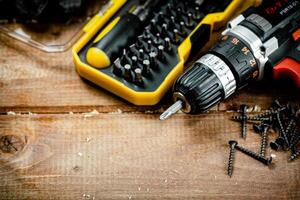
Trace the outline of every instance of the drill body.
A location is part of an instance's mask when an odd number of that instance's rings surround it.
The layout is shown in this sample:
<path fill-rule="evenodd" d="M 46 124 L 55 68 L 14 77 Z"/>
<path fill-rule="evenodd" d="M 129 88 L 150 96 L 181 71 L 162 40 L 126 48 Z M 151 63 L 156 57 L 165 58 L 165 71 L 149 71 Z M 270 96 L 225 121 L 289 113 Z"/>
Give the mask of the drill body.
<path fill-rule="evenodd" d="M 227 98 L 235 92 L 254 81 L 260 80 L 270 75 L 277 79 L 277 78 L 289 76 L 300 87 L 300 0 L 265 0 L 260 6 L 251 8 L 228 23 L 228 28 L 223 32 L 220 41 L 202 57 L 190 68 L 178 78 L 174 85 L 174 99 L 177 104 L 176 109 L 180 107 L 184 112 L 193 114 L 205 111 L 221 101 Z M 165 117 L 171 114 L 164 114 Z M 170 112 L 174 113 L 174 110 Z"/>

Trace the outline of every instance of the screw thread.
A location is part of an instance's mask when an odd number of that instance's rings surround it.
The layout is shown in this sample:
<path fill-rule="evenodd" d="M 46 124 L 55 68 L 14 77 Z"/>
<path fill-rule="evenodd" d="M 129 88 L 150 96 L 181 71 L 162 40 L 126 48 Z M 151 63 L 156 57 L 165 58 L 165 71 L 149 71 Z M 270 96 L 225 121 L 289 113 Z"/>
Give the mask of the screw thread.
<path fill-rule="evenodd" d="M 279 127 L 280 134 L 282 135 L 287 145 L 290 146 L 289 143 L 288 138 L 283 126 L 282 122 L 280 118 L 280 113 L 278 113 L 277 112 L 276 117 Z"/>
<path fill-rule="evenodd" d="M 271 164 L 272 160 L 272 157 L 268 158 L 265 158 L 254 152 L 250 151 L 250 150 L 240 146 L 236 145 L 235 148 L 240 151 L 249 156 L 257 160 L 266 165 L 267 165 Z"/>
<path fill-rule="evenodd" d="M 287 133 L 285 134 L 290 134 L 291 129 L 294 124 L 294 120 L 292 118 L 289 122 L 285 132 Z"/>
<path fill-rule="evenodd" d="M 266 121 L 270 119 L 266 117 L 248 116 L 244 117 L 246 116 L 233 116 L 232 119 L 237 121 L 241 121 L 245 119 L 249 121 Z"/>
<path fill-rule="evenodd" d="M 269 117 L 273 114 L 271 111 L 267 111 L 267 112 L 252 116 L 254 118 L 258 118 L 258 119 L 262 118 Z"/>
<path fill-rule="evenodd" d="M 297 132 L 298 130 L 296 127 L 290 135 L 290 146 L 293 142 L 294 144 L 295 138 L 296 140 L 298 136 Z"/>
<path fill-rule="evenodd" d="M 298 158 L 300 154 L 300 150 L 296 151 L 290 158 L 289 161 L 293 161 Z"/>
<path fill-rule="evenodd" d="M 242 133 L 242 138 L 246 139 L 247 133 L 247 127 L 246 122 L 244 119 L 241 123 Z"/>
<path fill-rule="evenodd" d="M 234 157 L 235 150 L 233 146 L 231 149 L 230 147 L 230 151 L 228 164 L 228 168 L 227 173 L 228 171 L 228 176 L 231 177 L 233 173 L 233 169 Z"/>
<path fill-rule="evenodd" d="M 280 107 L 282 108 L 274 109 L 270 110 L 265 112 L 266 113 L 262 113 L 257 115 L 252 116 L 255 118 L 268 118 L 275 114 L 279 113 L 287 109 L 285 108 L 287 107 Z"/>
<path fill-rule="evenodd" d="M 267 145 L 267 138 L 268 140 L 267 136 L 267 132 L 265 130 L 262 134 L 261 146 L 260 151 L 260 155 L 264 157 L 265 157 Z"/>
<path fill-rule="evenodd" d="M 300 136 L 296 137 L 295 139 L 291 140 L 291 142 L 288 148 L 289 149 L 290 149 L 296 146 L 300 140 Z"/>

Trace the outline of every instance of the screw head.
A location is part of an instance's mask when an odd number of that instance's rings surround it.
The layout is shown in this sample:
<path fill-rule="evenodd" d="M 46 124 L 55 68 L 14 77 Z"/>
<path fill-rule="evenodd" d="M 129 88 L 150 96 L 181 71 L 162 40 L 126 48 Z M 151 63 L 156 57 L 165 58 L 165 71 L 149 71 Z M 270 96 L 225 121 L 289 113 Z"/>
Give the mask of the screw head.
<path fill-rule="evenodd" d="M 274 141 L 280 146 L 284 146 L 285 142 L 285 139 L 281 137 L 279 137 Z"/>
<path fill-rule="evenodd" d="M 254 124 L 253 127 L 253 131 L 254 129 L 255 133 L 261 133 L 262 131 L 262 124 Z"/>
<path fill-rule="evenodd" d="M 279 108 L 283 107 L 280 103 L 278 99 L 275 99 L 277 100 L 273 100 L 275 101 L 273 102 L 271 107 L 275 108 Z"/>
<path fill-rule="evenodd" d="M 231 140 L 228 142 L 231 147 L 235 147 L 238 143 L 238 142 L 234 140 Z"/>
<path fill-rule="evenodd" d="M 255 124 L 253 125 L 253 129 L 256 133 L 260 133 L 267 132 L 269 128 L 269 125 L 265 123 L 260 123 L 262 124 Z"/>
<path fill-rule="evenodd" d="M 248 108 L 249 108 L 249 106 L 245 104 L 241 104 L 243 105 L 240 105 L 240 110 L 244 113 L 246 113 Z"/>
<path fill-rule="evenodd" d="M 278 151 L 280 147 L 280 145 L 275 142 L 270 142 L 270 146 L 273 150 Z"/>

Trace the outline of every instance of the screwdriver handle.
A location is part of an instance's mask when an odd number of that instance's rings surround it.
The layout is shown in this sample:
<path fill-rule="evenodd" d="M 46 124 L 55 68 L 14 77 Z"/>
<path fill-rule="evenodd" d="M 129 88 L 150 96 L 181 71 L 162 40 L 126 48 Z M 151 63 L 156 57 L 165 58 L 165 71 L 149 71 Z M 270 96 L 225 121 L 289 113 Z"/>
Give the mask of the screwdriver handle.
<path fill-rule="evenodd" d="M 125 47 L 133 43 L 136 38 L 141 31 L 142 26 L 142 22 L 140 21 L 139 17 L 130 13 L 128 13 L 119 17 L 118 17 L 111 22 L 98 36 L 95 40 L 93 45 L 89 49 L 86 56 L 88 64 L 96 68 L 105 68 L 110 66 L 111 64 L 118 56 Z"/>

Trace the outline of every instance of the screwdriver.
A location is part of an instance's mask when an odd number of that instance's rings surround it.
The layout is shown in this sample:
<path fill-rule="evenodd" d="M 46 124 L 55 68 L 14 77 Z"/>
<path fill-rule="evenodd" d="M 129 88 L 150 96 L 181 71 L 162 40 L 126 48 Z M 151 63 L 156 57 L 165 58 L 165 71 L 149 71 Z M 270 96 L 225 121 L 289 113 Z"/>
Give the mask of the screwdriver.
<path fill-rule="evenodd" d="M 87 52 L 86 58 L 88 63 L 92 66 L 96 68 L 104 68 L 109 67 L 118 56 L 121 51 L 127 46 L 134 42 L 137 37 L 143 29 L 143 24 L 148 18 L 150 14 L 150 9 L 158 2 L 151 0 L 140 0 L 139 5 L 134 8 L 134 10 L 116 18 L 101 32 L 95 40 L 93 44 Z"/>

